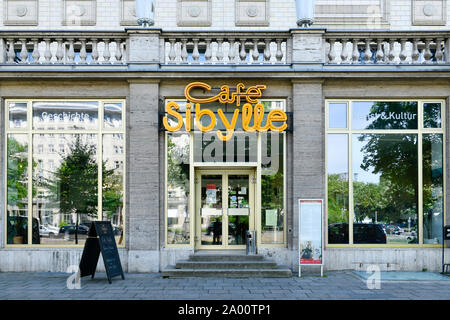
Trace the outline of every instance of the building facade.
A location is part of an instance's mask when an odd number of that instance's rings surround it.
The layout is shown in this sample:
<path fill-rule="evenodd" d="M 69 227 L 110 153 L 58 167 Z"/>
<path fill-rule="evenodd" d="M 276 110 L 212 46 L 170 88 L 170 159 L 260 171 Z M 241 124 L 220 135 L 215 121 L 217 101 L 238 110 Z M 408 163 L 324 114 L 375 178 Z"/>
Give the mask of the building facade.
<path fill-rule="evenodd" d="M 124 270 L 130 272 L 159 272 L 200 250 L 245 250 L 246 232 L 255 229 L 258 252 L 297 272 L 299 257 L 299 199 L 324 199 L 323 229 L 325 270 L 362 269 L 375 263 L 385 270 L 441 270 L 444 226 L 450 223 L 446 209 L 449 198 L 447 157 L 449 145 L 448 119 L 450 91 L 450 18 L 448 1 L 438 0 L 316 1 L 313 27 L 297 28 L 296 1 L 268 0 L 155 0 L 153 27 L 138 27 L 134 0 L 3 0 L 0 11 L 1 185 L 0 271 L 66 271 L 70 265 L 78 265 L 91 220 L 111 220 Z"/>

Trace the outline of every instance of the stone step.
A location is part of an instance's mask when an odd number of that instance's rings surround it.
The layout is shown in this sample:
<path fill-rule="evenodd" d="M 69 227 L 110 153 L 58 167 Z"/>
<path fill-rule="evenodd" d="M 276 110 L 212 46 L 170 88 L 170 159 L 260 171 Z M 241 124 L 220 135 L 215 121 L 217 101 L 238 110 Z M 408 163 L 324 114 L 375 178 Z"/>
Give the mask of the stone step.
<path fill-rule="evenodd" d="M 290 269 L 286 267 L 280 267 L 276 269 L 177 269 L 169 267 L 161 271 L 163 278 L 169 278 L 201 277 L 224 278 L 250 278 L 254 277 L 263 278 L 283 278 L 292 277 L 292 273 Z"/>
<path fill-rule="evenodd" d="M 235 254 L 192 254 L 194 255 L 190 255 L 189 260 L 194 261 L 262 261 L 264 260 L 264 256 L 260 255 L 255 255 Z"/>
<path fill-rule="evenodd" d="M 236 261 L 232 260 L 227 260 L 211 261 L 181 260 L 176 262 L 175 269 L 226 269 L 273 269 L 277 268 L 276 262 L 267 260 L 240 260 Z"/>

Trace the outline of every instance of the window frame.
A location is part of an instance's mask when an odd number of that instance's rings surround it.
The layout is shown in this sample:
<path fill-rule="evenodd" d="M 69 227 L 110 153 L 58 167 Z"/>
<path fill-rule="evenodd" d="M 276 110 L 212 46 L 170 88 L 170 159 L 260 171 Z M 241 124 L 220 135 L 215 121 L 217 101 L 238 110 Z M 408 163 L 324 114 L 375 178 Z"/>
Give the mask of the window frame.
<path fill-rule="evenodd" d="M 189 143 L 190 151 L 189 156 L 190 164 L 189 176 L 190 182 L 189 208 L 190 212 L 190 239 L 189 243 L 183 244 L 174 244 L 168 243 L 168 142 L 168 131 L 164 131 L 164 164 L 165 168 L 164 177 L 164 246 L 167 248 L 195 248 L 195 224 L 193 219 L 195 211 L 195 173 L 195 169 L 209 169 L 215 167 L 227 167 L 231 169 L 240 167 L 243 168 L 254 168 L 256 181 L 255 202 L 255 224 L 257 232 L 261 235 L 262 228 L 261 213 L 261 196 L 262 171 L 261 160 L 261 133 L 257 132 L 257 162 L 238 162 L 222 163 L 194 162 L 194 134 L 200 132 L 194 129 L 195 124 L 192 124 L 190 132 L 184 131 L 184 125 L 178 134 L 185 133 L 189 134 Z M 283 241 L 279 243 L 261 243 L 261 236 L 257 236 L 257 246 L 262 247 L 286 247 L 287 243 L 287 222 L 288 218 L 287 205 L 287 146 L 287 132 L 282 132 L 283 138 L 283 204 L 284 208 L 283 235 Z M 281 102 L 283 106 L 282 110 L 287 111 L 287 99 L 273 98 L 259 99 L 260 102 L 268 101 L 273 102 Z M 169 101 L 186 102 L 186 98 L 167 98 L 164 100 L 165 106 Z M 192 111 L 192 116 L 196 113 Z M 238 132 L 246 132 L 239 130 Z"/>
<path fill-rule="evenodd" d="M 53 245 L 45 244 L 32 244 L 32 228 L 28 227 L 28 244 L 7 244 L 7 219 L 8 215 L 7 204 L 8 195 L 7 184 L 7 147 L 8 135 L 13 134 L 20 134 L 27 135 L 28 143 L 28 154 L 27 158 L 28 164 L 27 172 L 28 176 L 28 203 L 27 214 L 28 226 L 31 226 L 30 222 L 33 218 L 33 197 L 32 188 L 33 174 L 32 170 L 33 154 L 33 136 L 47 134 L 97 134 L 97 140 L 96 161 L 100 170 L 98 170 L 98 190 L 99 190 L 97 210 L 97 219 L 102 220 L 103 213 L 102 192 L 102 175 L 101 164 L 103 160 L 103 134 L 119 134 L 123 135 L 125 145 L 123 157 L 124 158 L 123 173 L 123 231 L 123 243 L 116 246 L 119 248 L 125 248 L 126 241 L 127 201 L 127 197 L 126 140 L 126 112 L 127 106 L 125 98 L 115 99 L 57 99 L 53 98 L 45 99 L 36 99 L 30 98 L 26 99 L 5 99 L 3 108 L 5 117 L 4 136 L 4 146 L 3 150 L 5 155 L 4 168 L 4 177 L 3 184 L 5 188 L 3 197 L 5 205 L 3 213 L 2 213 L 5 218 L 4 227 L 4 248 L 83 248 L 84 244 Z M 34 102 L 94 102 L 98 102 L 98 125 L 96 129 L 60 130 L 60 128 L 50 130 L 33 128 L 33 112 L 32 107 Z M 118 129 L 109 129 L 104 127 L 104 103 L 122 103 L 122 128 Z M 9 107 L 10 103 L 27 103 L 27 126 L 24 128 L 10 128 L 9 123 Z"/>
<path fill-rule="evenodd" d="M 333 248 L 347 248 L 351 247 L 370 248 L 396 247 L 407 248 L 425 247 L 440 248 L 444 244 L 424 244 L 423 240 L 423 231 L 424 227 L 423 222 L 423 135 L 433 133 L 442 134 L 443 143 L 442 147 L 443 181 L 443 221 L 446 222 L 446 151 L 447 147 L 446 138 L 446 103 L 445 99 L 425 99 L 421 98 L 403 99 L 362 99 L 352 98 L 350 99 L 325 99 L 325 205 L 326 209 L 325 220 L 326 225 L 325 230 L 326 246 Z M 418 218 L 418 244 L 353 244 L 354 203 L 353 194 L 352 137 L 355 134 L 417 134 L 418 140 L 417 146 L 418 154 L 417 160 L 418 170 L 418 208 L 417 212 Z M 349 244 L 329 244 L 328 239 L 328 134 L 346 134 L 348 141 L 348 195 L 349 215 L 348 219 L 349 229 Z M 378 129 L 368 130 L 352 129 L 353 103 L 356 102 L 417 102 L 418 125 L 418 129 Z M 329 128 L 329 106 L 334 103 L 347 103 L 347 128 Z M 441 103 L 441 128 L 424 128 L 424 115 L 423 108 L 425 103 Z"/>

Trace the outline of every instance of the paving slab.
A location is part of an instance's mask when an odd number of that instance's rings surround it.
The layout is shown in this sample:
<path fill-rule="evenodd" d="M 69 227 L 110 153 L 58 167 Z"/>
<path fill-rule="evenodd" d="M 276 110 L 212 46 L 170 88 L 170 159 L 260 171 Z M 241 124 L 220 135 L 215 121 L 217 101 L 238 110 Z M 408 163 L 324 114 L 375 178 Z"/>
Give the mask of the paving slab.
<path fill-rule="evenodd" d="M 86 277 L 81 279 L 81 289 L 75 289 L 71 290 L 67 288 L 67 280 L 70 274 L 62 273 L 0 273 L 0 300 L 98 300 L 225 300 L 398 300 L 450 300 L 450 282 L 433 276 L 423 277 L 419 280 L 401 280 L 405 275 L 395 275 L 389 274 L 390 278 L 381 278 L 380 289 L 369 289 L 366 278 L 352 271 L 341 271 L 339 272 L 327 272 L 327 277 L 322 278 L 312 275 L 279 279 L 263 278 L 244 278 L 240 279 L 230 278 L 200 278 L 164 279 L 161 274 L 156 273 L 148 274 L 125 274 L 125 280 L 114 278 L 112 284 L 108 283 L 105 275 L 99 274 L 93 279 Z"/>

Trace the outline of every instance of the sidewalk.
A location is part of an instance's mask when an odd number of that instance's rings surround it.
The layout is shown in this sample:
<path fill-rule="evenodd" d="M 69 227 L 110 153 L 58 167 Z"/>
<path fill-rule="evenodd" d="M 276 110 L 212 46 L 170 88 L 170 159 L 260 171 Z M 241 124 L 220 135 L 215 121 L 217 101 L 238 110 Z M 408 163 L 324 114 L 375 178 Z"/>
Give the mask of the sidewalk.
<path fill-rule="evenodd" d="M 125 274 L 126 279 L 122 280 L 118 277 L 113 278 L 113 283 L 109 284 L 104 273 L 97 273 L 94 279 L 87 277 L 81 279 L 81 289 L 67 290 L 67 280 L 70 274 L 60 273 L 0 273 L 0 300 L 15 299 L 48 300 L 60 299 L 92 300 L 96 299 L 107 300 L 221 300 L 288 300 L 375 299 L 389 300 L 393 299 L 450 300 L 450 281 L 381 281 L 381 289 L 368 289 L 366 282 L 352 271 L 343 272 L 327 272 L 324 278 L 312 275 L 306 275 L 301 278 L 296 277 L 276 279 L 272 278 L 257 278 L 231 279 L 203 278 L 165 279 L 158 273 L 148 274 Z"/>

